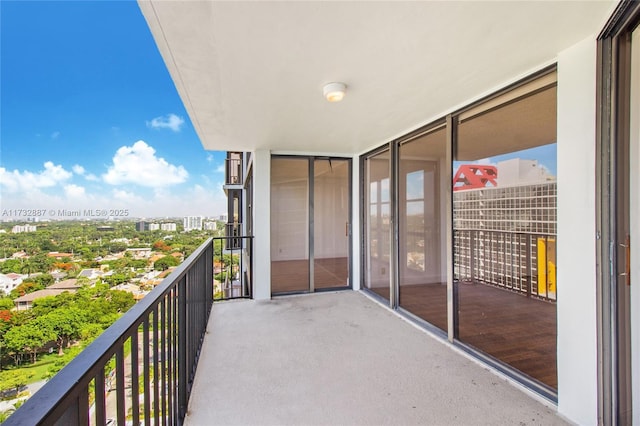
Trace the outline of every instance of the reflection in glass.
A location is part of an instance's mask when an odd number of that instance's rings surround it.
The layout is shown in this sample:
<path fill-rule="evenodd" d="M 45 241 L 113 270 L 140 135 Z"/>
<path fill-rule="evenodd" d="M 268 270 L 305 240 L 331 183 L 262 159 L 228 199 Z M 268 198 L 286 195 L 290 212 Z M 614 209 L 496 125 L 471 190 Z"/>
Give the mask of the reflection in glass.
<path fill-rule="evenodd" d="M 314 164 L 314 197 L 313 201 L 314 215 L 314 273 L 314 289 L 322 288 L 343 287 L 348 285 L 348 270 L 349 238 L 348 233 L 349 213 L 349 160 L 330 159 L 315 159 Z"/>
<path fill-rule="evenodd" d="M 457 294 L 458 339 L 508 364 L 551 388 L 557 388 L 556 355 L 556 254 L 556 87 L 552 86 L 498 108 L 460 119 L 453 169 L 454 280 Z"/>
<path fill-rule="evenodd" d="M 369 211 L 369 215 L 365 217 L 365 249 L 364 282 L 366 287 L 388 300 L 390 287 L 390 264 L 391 242 L 390 236 L 391 228 L 390 187 L 390 160 L 389 151 L 385 150 L 365 159 L 364 166 L 365 186 L 366 190 L 365 199 L 365 211 Z"/>
<path fill-rule="evenodd" d="M 399 305 L 404 309 L 445 331 L 447 330 L 446 253 L 445 239 L 446 229 L 442 219 L 446 213 L 441 199 L 442 187 L 444 180 L 442 174 L 446 169 L 446 136 L 445 129 L 441 128 L 399 146 L 399 248 L 400 252 L 399 273 L 400 277 L 399 296 Z"/>

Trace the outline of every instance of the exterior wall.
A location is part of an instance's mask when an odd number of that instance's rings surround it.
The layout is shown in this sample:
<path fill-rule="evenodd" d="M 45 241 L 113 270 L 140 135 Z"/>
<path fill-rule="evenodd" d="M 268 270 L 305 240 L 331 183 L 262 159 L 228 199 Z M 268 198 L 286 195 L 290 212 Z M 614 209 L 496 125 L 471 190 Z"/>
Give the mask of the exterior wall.
<path fill-rule="evenodd" d="M 557 151 L 558 173 L 558 240 L 557 251 L 558 299 L 557 310 L 558 344 L 558 412 L 580 425 L 597 425 L 598 390 L 597 383 L 597 351 L 595 213 L 595 189 L 596 57 L 596 42 L 593 36 L 560 53 L 558 60 L 558 140 Z"/>
<path fill-rule="evenodd" d="M 253 164 L 254 174 L 254 205 L 260 208 L 253 208 L 254 238 L 254 270 L 253 274 L 254 284 L 254 299 L 259 300 L 270 299 L 271 295 L 271 269 L 270 236 L 270 190 L 271 180 L 270 175 L 271 155 L 268 150 L 260 150 L 254 152 L 254 160 Z"/>

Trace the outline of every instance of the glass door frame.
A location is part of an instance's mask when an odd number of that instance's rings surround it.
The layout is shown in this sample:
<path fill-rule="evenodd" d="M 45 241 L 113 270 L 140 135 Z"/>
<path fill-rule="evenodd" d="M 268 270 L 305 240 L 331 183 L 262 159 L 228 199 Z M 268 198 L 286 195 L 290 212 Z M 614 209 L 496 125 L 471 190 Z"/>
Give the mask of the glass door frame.
<path fill-rule="evenodd" d="M 624 423 L 620 412 L 629 401 L 631 388 L 628 369 L 619 364 L 626 364 L 625 358 L 632 359 L 630 346 L 624 343 L 625 335 L 629 333 L 628 324 L 619 324 L 619 314 L 629 310 L 629 300 L 620 299 L 619 288 L 629 277 L 621 276 L 621 270 L 627 261 L 625 252 L 630 253 L 629 242 L 619 233 L 629 222 L 628 194 L 620 196 L 617 191 L 622 184 L 628 190 L 629 171 L 620 160 L 629 149 L 630 107 L 631 33 L 640 25 L 640 2 L 621 1 L 598 38 L 598 77 L 597 81 L 596 186 L 597 267 L 598 333 L 598 416 L 601 423 L 615 425 Z"/>
<path fill-rule="evenodd" d="M 433 325 L 409 313 L 399 306 L 400 279 L 399 274 L 400 255 L 399 244 L 400 233 L 399 220 L 399 151 L 400 144 L 443 125 L 446 129 L 446 166 L 444 178 L 453 183 L 453 157 L 458 137 L 458 123 L 462 115 L 472 116 L 485 113 L 500 105 L 506 105 L 516 100 L 541 91 L 557 83 L 556 77 L 557 65 L 553 63 L 528 76 L 424 126 L 399 138 L 390 141 L 360 156 L 360 198 L 361 248 L 361 278 L 360 287 L 374 298 L 426 329 L 445 338 L 452 344 L 525 386 L 550 401 L 557 403 L 557 391 L 520 371 L 505 362 L 483 352 L 459 339 L 459 300 L 457 292 L 458 285 L 454 285 L 454 241 L 453 206 L 453 186 L 441 194 L 446 216 L 440 220 L 446 224 L 446 234 L 443 242 L 446 246 L 447 313 L 447 331 L 443 332 Z M 366 161 L 387 150 L 390 156 L 389 166 L 391 211 L 389 301 L 367 288 L 367 267 L 368 223 L 369 207 L 366 196 L 368 188 Z"/>
<path fill-rule="evenodd" d="M 281 292 L 275 292 L 271 291 L 272 296 L 344 290 L 353 288 L 352 276 L 353 260 L 352 234 L 353 194 L 352 185 L 353 177 L 352 170 L 353 162 L 352 158 L 348 157 L 313 155 L 298 155 L 272 154 L 270 159 L 286 159 L 307 160 L 308 176 L 307 198 L 308 200 L 308 250 L 309 255 L 307 260 L 309 265 L 308 287 L 307 290 L 300 290 Z M 346 231 L 348 235 L 347 250 L 347 285 L 343 286 L 316 288 L 314 283 L 315 257 L 315 219 L 314 180 L 315 160 L 327 160 L 346 161 L 348 169 L 347 173 L 348 177 L 348 223 Z"/>

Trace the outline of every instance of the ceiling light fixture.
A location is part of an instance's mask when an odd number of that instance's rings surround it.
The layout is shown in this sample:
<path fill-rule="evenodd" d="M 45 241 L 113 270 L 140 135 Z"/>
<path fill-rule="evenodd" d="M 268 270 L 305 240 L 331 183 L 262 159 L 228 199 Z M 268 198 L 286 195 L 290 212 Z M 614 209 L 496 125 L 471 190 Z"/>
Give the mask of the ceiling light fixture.
<path fill-rule="evenodd" d="M 323 88 L 323 93 L 325 98 L 330 102 L 338 102 L 342 100 L 345 94 L 346 90 L 346 84 L 339 82 L 333 82 L 326 84 Z"/>

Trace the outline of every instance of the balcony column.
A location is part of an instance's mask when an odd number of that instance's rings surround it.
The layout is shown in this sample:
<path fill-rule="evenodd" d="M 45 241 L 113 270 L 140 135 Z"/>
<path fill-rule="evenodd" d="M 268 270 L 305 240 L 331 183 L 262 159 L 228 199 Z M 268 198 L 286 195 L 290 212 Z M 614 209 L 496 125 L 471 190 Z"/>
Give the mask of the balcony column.
<path fill-rule="evenodd" d="M 360 203 L 364 196 L 361 192 L 362 190 L 359 159 L 359 155 L 354 155 L 352 159 L 352 201 L 351 222 L 350 226 L 351 234 L 351 269 L 351 283 L 353 290 L 360 290 L 361 286 L 361 244 L 362 240 L 361 229 Z"/>
<path fill-rule="evenodd" d="M 253 275 L 254 285 L 254 299 L 258 300 L 263 299 L 269 299 L 271 295 L 270 222 L 270 205 L 271 155 L 269 150 L 259 150 L 254 152 L 253 171 L 253 192 L 254 208 L 252 209 L 254 229 L 254 271 Z"/>

